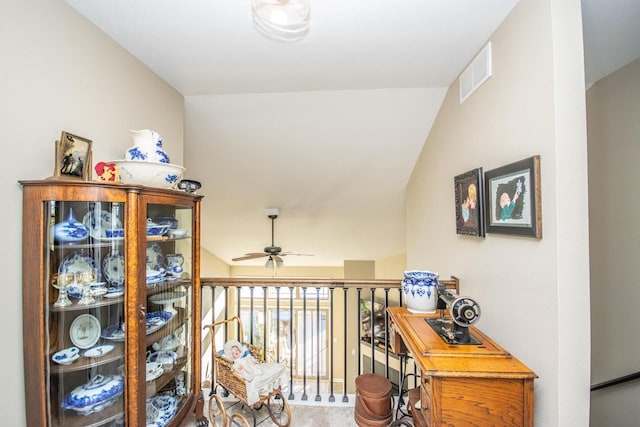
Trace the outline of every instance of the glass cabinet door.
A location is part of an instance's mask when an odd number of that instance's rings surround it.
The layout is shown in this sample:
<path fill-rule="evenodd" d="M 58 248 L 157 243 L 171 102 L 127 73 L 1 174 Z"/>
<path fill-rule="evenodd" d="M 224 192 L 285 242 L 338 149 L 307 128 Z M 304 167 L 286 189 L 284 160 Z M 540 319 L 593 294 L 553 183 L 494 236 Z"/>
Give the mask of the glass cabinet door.
<path fill-rule="evenodd" d="M 149 204 L 147 210 L 146 255 L 146 289 L 144 300 L 146 307 L 146 338 L 145 342 L 146 364 L 145 374 L 146 386 L 146 424 L 163 425 L 174 417 L 180 407 L 186 403 L 191 388 L 192 368 L 192 352 L 193 320 L 191 316 L 193 300 L 193 229 L 193 209 L 189 207 Z"/>
<path fill-rule="evenodd" d="M 45 380 L 48 386 L 46 409 L 49 426 L 77 426 L 124 425 L 125 360 L 124 335 L 125 303 L 125 253 L 123 244 L 125 235 L 124 220 L 125 204 L 110 202 L 80 202 L 51 201 L 43 203 L 47 236 L 44 249 L 45 263 L 44 305 L 45 335 Z"/>

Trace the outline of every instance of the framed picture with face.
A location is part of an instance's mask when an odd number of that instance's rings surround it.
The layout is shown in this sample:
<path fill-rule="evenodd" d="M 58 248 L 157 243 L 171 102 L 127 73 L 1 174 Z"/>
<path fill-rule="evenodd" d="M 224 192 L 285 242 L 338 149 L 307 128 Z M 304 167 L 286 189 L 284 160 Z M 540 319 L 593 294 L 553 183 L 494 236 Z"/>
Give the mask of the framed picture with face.
<path fill-rule="evenodd" d="M 454 177 L 455 205 L 456 219 L 456 233 L 464 235 L 483 237 L 485 236 L 484 218 L 484 202 L 483 179 L 483 172 L 482 168 L 476 168 L 460 175 Z"/>
<path fill-rule="evenodd" d="M 486 212 L 487 232 L 534 237 L 538 239 L 542 238 L 541 188 L 540 179 L 540 156 L 538 155 L 485 172 Z"/>

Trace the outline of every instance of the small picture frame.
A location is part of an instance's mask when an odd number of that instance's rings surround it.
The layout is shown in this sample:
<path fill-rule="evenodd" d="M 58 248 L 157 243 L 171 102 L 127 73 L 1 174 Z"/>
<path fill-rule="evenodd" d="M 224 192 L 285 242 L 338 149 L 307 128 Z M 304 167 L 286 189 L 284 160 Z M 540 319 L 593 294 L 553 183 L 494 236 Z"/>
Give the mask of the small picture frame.
<path fill-rule="evenodd" d="M 54 172 L 54 177 L 58 178 L 90 181 L 92 173 L 92 141 L 82 137 L 63 131 L 59 141 L 56 141 L 56 160 Z"/>
<path fill-rule="evenodd" d="M 540 156 L 538 155 L 485 172 L 486 228 L 487 233 L 498 233 L 532 237 L 542 239 L 541 183 L 540 178 Z"/>
<path fill-rule="evenodd" d="M 480 167 L 454 177 L 455 206 L 456 234 L 483 237 L 485 236 L 484 221 L 484 201 L 483 178 L 483 169 Z"/>

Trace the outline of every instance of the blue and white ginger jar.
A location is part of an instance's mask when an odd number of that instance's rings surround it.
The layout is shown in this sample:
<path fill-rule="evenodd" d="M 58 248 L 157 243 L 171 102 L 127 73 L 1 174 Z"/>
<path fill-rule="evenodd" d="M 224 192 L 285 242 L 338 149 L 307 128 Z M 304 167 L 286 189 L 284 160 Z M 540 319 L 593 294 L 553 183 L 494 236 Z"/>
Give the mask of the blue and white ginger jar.
<path fill-rule="evenodd" d="M 130 132 L 134 145 L 125 152 L 125 160 L 132 160 L 153 162 L 166 163 L 170 163 L 169 157 L 166 152 L 162 149 L 163 140 L 157 132 L 148 129 L 138 130 L 139 131 L 131 130 Z"/>
<path fill-rule="evenodd" d="M 413 270 L 404 272 L 404 278 L 402 282 L 402 289 L 408 311 L 415 313 L 432 313 L 436 311 L 438 296 L 436 285 L 438 284 L 438 280 L 439 274 L 427 271 Z"/>

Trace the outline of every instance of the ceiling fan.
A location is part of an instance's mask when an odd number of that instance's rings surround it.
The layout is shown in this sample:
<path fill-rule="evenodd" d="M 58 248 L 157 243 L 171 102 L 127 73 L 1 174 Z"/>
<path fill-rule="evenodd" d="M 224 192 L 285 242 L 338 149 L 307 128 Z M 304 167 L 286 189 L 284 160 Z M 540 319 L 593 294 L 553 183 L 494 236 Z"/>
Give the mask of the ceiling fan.
<path fill-rule="evenodd" d="M 279 209 L 275 208 L 264 209 L 267 217 L 271 219 L 271 245 L 264 248 L 264 252 L 256 252 L 248 253 L 243 256 L 231 259 L 234 261 L 241 261 L 266 257 L 268 258 L 265 264 L 265 268 L 273 269 L 274 265 L 279 268 L 283 266 L 283 261 L 282 257 L 287 256 L 314 256 L 311 254 L 301 254 L 286 252 L 282 253 L 282 248 L 274 245 L 274 223 L 279 214 Z"/>

